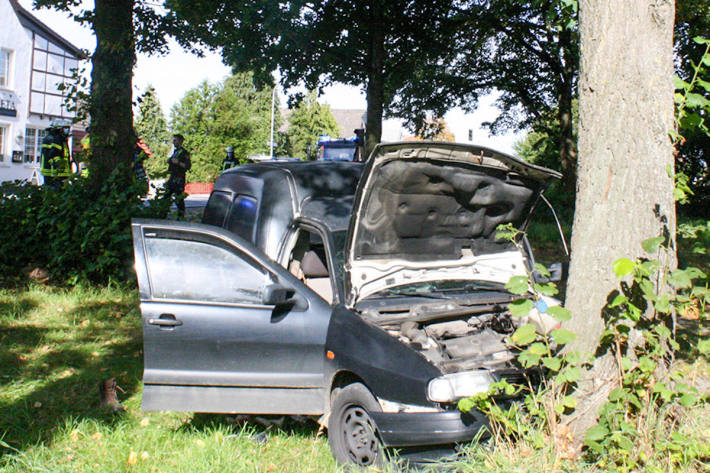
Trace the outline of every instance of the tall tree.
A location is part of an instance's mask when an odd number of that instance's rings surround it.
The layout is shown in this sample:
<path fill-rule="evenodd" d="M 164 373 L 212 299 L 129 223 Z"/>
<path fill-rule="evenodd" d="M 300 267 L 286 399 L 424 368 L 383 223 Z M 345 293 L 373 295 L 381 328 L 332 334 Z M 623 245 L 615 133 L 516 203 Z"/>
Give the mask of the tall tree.
<path fill-rule="evenodd" d="M 668 134 L 673 130 L 673 34 L 674 2 L 650 0 L 627 2 L 604 2 L 581 0 L 580 5 L 581 67 L 580 81 L 578 189 L 573 227 L 571 263 L 566 305 L 574 315 L 569 327 L 579 336 L 569 348 L 593 353 L 598 346 L 609 296 L 617 288 L 618 282 L 611 270 L 613 262 L 622 257 L 634 258 L 642 255 L 641 241 L 663 234 L 673 246 L 675 227 L 674 182 L 665 169 L 673 166 L 673 148 Z M 576 411 L 583 413 L 570 427 L 578 437 L 596 420 L 597 411 L 615 385 L 618 372 L 611 354 L 600 357 L 580 385 L 581 402 Z M 675 261 L 675 252 L 669 251 L 665 256 L 671 264 Z"/>
<path fill-rule="evenodd" d="M 230 146 L 234 147 L 236 157 L 243 159 L 252 154 L 267 153 L 270 129 L 272 88 L 262 89 L 255 87 L 251 73 L 241 73 L 227 78 L 224 82 L 213 85 L 205 81 L 197 87 L 188 91 L 178 104 L 173 107 L 170 113 L 171 131 L 185 135 L 185 146 L 192 154 L 192 168 L 188 174 L 188 181 L 212 182 L 220 172 L 221 163 L 225 155 L 225 147 Z M 280 114 L 275 113 L 275 129 L 280 125 Z"/>
<path fill-rule="evenodd" d="M 290 155 L 294 157 L 305 158 L 308 154 L 308 148 L 316 144 L 318 138 L 322 135 L 339 136 L 339 127 L 330 109 L 329 105 L 322 105 L 317 102 L 317 95 L 315 91 L 311 91 L 307 95 L 294 109 L 288 118 L 289 127 L 287 133 L 288 141 L 290 144 Z"/>
<path fill-rule="evenodd" d="M 514 129 L 520 130 L 532 128 L 534 132 L 546 134 L 555 140 L 565 188 L 574 191 L 575 180 L 576 146 L 573 127 L 572 104 L 576 94 L 579 55 L 576 4 L 574 0 L 531 0 L 523 2 L 508 0 L 465 0 L 455 4 L 455 10 L 446 22 L 455 34 L 447 48 L 442 67 L 427 63 L 419 74 L 428 78 L 422 82 L 411 82 L 401 91 L 393 108 L 393 114 L 419 127 L 425 117 L 423 103 L 438 103 L 444 108 L 436 111 L 442 116 L 452 104 L 471 112 L 475 108 L 479 95 L 498 93 L 497 105 L 501 112 L 489 125 L 492 132 Z"/>
<path fill-rule="evenodd" d="M 435 63 L 450 42 L 453 31 L 445 27 L 452 0 L 432 0 L 425 2 L 394 0 L 384 2 L 373 0 L 333 0 L 274 2 L 269 0 L 235 1 L 214 0 L 196 3 L 186 0 L 169 0 L 165 3 L 194 28 L 195 33 L 205 44 L 223 48 L 223 57 L 238 71 L 255 70 L 259 81 L 270 83 L 272 71 L 279 70 L 282 84 L 287 88 L 302 84 L 311 89 L 318 89 L 335 81 L 365 88 L 367 100 L 367 145 L 370 149 L 381 140 L 382 120 L 394 97 L 411 81 L 422 81 L 422 77 L 413 77 L 412 70 L 425 70 L 420 64 Z"/>
<path fill-rule="evenodd" d="M 92 147 L 91 178 L 98 188 L 115 169 L 122 170 L 125 178 L 130 179 L 135 135 L 133 129 L 132 104 L 132 73 L 136 57 L 136 50 L 149 53 L 165 51 L 168 35 L 174 35 L 185 40 L 190 37 L 191 31 L 186 29 L 169 14 L 163 14 L 156 4 L 146 0 L 95 0 L 93 9 L 82 9 L 82 0 L 34 0 L 34 6 L 51 8 L 72 13 L 78 22 L 90 25 L 96 37 L 97 45 L 92 57 L 91 92 L 88 108 L 90 114 Z"/>
<path fill-rule="evenodd" d="M 146 144 L 153 155 L 152 159 L 148 160 L 145 165 L 149 176 L 154 177 L 165 177 L 167 174 L 167 167 L 165 161 L 169 151 L 170 136 L 167 127 L 167 122 L 155 89 L 152 85 L 149 85 L 146 90 L 138 99 L 138 110 L 135 119 L 135 129 L 136 133 Z"/>

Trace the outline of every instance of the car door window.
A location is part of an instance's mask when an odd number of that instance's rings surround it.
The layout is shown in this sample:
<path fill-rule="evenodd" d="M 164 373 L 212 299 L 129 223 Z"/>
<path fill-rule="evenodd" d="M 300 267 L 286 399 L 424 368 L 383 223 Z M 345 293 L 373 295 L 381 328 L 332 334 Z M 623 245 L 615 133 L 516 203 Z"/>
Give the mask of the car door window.
<path fill-rule="evenodd" d="M 269 283 L 269 277 L 264 270 L 248 262 L 242 254 L 233 249 L 205 242 L 181 239 L 153 237 L 145 239 L 145 248 L 151 283 L 152 295 L 153 299 L 162 299 L 253 304 L 262 304 L 264 287 Z"/>

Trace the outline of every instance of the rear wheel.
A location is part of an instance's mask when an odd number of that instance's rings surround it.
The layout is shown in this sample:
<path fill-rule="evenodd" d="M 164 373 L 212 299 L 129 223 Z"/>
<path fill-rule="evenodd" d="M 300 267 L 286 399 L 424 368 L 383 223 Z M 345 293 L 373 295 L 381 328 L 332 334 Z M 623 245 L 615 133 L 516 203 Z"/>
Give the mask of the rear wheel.
<path fill-rule="evenodd" d="M 376 432 L 376 426 L 369 413 L 381 411 L 379 404 L 374 397 L 362 383 L 354 383 L 335 391 L 331 403 L 331 410 L 328 423 L 328 436 L 331 450 L 336 460 L 342 464 L 354 464 L 362 467 L 384 464 L 384 451 Z"/>

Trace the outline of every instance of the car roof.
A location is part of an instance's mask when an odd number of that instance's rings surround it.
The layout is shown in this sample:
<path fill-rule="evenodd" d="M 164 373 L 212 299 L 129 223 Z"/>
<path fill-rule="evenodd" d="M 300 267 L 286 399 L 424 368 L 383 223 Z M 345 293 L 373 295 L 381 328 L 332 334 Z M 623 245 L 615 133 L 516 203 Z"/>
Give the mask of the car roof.
<path fill-rule="evenodd" d="M 354 162 L 309 161 L 307 162 L 267 162 L 251 163 L 230 169 L 222 173 L 215 185 L 215 190 L 229 190 L 233 191 L 238 182 L 235 178 L 242 176 L 263 181 L 265 191 L 274 192 L 286 192 L 288 182 L 291 187 L 291 197 L 294 201 L 296 213 L 320 220 L 325 220 L 326 214 L 334 212 L 337 206 L 339 215 L 343 210 L 343 205 L 347 208 L 349 216 L 353 196 L 365 163 Z M 337 200 L 347 198 L 349 205 L 345 202 L 338 204 Z"/>

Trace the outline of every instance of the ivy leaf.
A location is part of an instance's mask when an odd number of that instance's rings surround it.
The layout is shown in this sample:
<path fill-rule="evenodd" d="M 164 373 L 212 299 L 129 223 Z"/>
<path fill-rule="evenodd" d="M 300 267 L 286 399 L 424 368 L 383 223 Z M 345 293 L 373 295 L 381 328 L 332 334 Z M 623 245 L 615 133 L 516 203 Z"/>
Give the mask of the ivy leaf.
<path fill-rule="evenodd" d="M 518 295 L 522 295 L 528 293 L 528 278 L 525 276 L 512 276 L 508 282 L 505 286 L 505 289 L 514 294 Z"/>
<path fill-rule="evenodd" d="M 567 321 L 571 319 L 571 312 L 567 309 L 561 306 L 550 306 L 546 312 L 553 317 L 556 321 L 562 322 Z"/>
<path fill-rule="evenodd" d="M 563 405 L 568 408 L 574 408 L 577 406 L 577 402 L 575 398 L 571 396 L 566 396 L 563 400 Z"/>
<path fill-rule="evenodd" d="M 559 292 L 554 283 L 550 283 L 542 284 L 537 283 L 533 285 L 535 290 L 536 291 L 541 294 L 548 296 L 554 296 Z"/>
<path fill-rule="evenodd" d="M 686 393 L 679 398 L 679 401 L 684 407 L 689 408 L 696 404 L 698 397 L 697 395 L 690 393 Z"/>
<path fill-rule="evenodd" d="M 654 306 L 658 312 L 666 314 L 670 313 L 671 309 L 671 305 L 667 294 L 663 294 L 655 301 Z"/>
<path fill-rule="evenodd" d="M 674 88 L 676 89 L 687 90 L 690 86 L 690 84 L 682 80 L 679 76 L 675 75 L 674 75 L 673 79 L 674 83 Z"/>
<path fill-rule="evenodd" d="M 710 100 L 706 99 L 703 95 L 694 93 L 686 93 L 686 101 L 689 107 L 696 108 L 702 107 L 706 107 L 710 106 Z"/>
<path fill-rule="evenodd" d="M 642 241 L 642 247 L 647 253 L 652 254 L 657 252 L 660 246 L 665 240 L 665 238 L 661 236 L 657 237 L 651 238 Z"/>
<path fill-rule="evenodd" d="M 528 299 L 519 299 L 512 302 L 507 306 L 510 312 L 513 317 L 523 317 L 527 315 L 534 307 L 534 302 Z"/>
<path fill-rule="evenodd" d="M 555 329 L 550 334 L 554 341 L 559 345 L 566 344 L 574 340 L 577 336 L 572 332 L 568 330 L 564 329 Z"/>
<path fill-rule="evenodd" d="M 519 328 L 513 333 L 512 338 L 514 342 L 518 345 L 526 345 L 534 341 L 537 337 L 535 326 L 531 324 L 525 324 Z"/>
<path fill-rule="evenodd" d="M 560 367 L 561 367 L 562 361 L 560 358 L 547 356 L 549 357 L 546 357 L 542 358 L 542 362 L 545 367 L 553 371 L 559 371 Z"/>
<path fill-rule="evenodd" d="M 594 442 L 602 440 L 609 434 L 609 430 L 605 426 L 601 425 L 595 425 L 587 430 L 585 438 L 585 443 Z"/>
<path fill-rule="evenodd" d="M 655 361 L 648 357 L 645 356 L 640 358 L 639 363 L 639 368 L 644 372 L 649 373 L 655 370 L 657 365 Z"/>
<path fill-rule="evenodd" d="M 532 344 L 529 348 L 530 352 L 535 355 L 548 355 L 549 351 L 547 347 L 544 343 L 538 342 Z"/>
<path fill-rule="evenodd" d="M 613 308 L 619 306 L 628 302 L 628 298 L 622 294 L 618 294 L 620 295 L 617 295 L 609 306 L 611 308 Z"/>
<path fill-rule="evenodd" d="M 693 41 L 698 44 L 710 44 L 710 38 L 705 38 L 701 36 L 697 36 L 693 38 Z"/>
<path fill-rule="evenodd" d="M 534 271 L 536 271 L 540 276 L 545 277 L 550 277 L 550 273 L 548 269 L 543 265 L 538 263 L 534 263 Z"/>
<path fill-rule="evenodd" d="M 612 267 L 614 273 L 615 273 L 618 279 L 633 272 L 635 266 L 634 262 L 627 258 L 622 258 L 615 261 Z"/>
<path fill-rule="evenodd" d="M 671 272 L 667 282 L 672 286 L 676 288 L 688 288 L 692 286 L 692 280 L 687 271 L 678 269 Z"/>
<path fill-rule="evenodd" d="M 529 368 L 537 365 L 540 361 L 541 357 L 538 355 L 532 354 L 529 350 L 525 350 L 518 356 L 518 360 L 524 368 Z"/>

